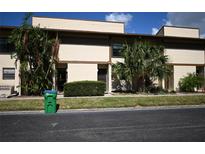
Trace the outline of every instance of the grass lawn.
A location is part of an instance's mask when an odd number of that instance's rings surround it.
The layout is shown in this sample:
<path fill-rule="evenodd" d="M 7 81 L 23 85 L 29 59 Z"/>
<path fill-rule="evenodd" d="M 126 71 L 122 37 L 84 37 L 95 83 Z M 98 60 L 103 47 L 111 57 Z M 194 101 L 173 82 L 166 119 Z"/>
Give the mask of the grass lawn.
<path fill-rule="evenodd" d="M 205 104 L 205 95 L 200 95 L 196 96 L 170 96 L 148 97 L 105 97 L 95 98 L 66 98 L 57 100 L 57 104 L 59 104 L 59 109 L 75 109 L 96 108 L 106 108 L 127 107 L 148 106 L 156 106 L 177 105 L 196 105 Z M 25 110 L 43 110 L 44 108 L 44 104 L 43 100 L 7 100 L 5 101 L 0 101 L 0 111 L 6 111 Z"/>

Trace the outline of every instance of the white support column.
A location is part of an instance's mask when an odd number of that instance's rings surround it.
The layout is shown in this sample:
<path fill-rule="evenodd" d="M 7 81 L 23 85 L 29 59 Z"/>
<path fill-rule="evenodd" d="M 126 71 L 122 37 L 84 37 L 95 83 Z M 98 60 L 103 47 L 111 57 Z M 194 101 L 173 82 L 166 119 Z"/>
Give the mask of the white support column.
<path fill-rule="evenodd" d="M 67 70 L 66 83 L 70 82 L 69 81 L 69 78 L 68 80 L 69 76 L 69 63 L 67 63 L 67 68 L 66 72 Z"/>
<path fill-rule="evenodd" d="M 16 64 L 15 78 L 15 88 L 14 88 L 19 94 L 20 97 L 21 95 L 21 85 L 20 72 L 20 61 L 18 60 Z"/>
<path fill-rule="evenodd" d="M 163 77 L 162 82 L 162 89 L 165 89 L 165 79 Z"/>
<path fill-rule="evenodd" d="M 111 93 L 112 89 L 112 65 L 110 64 L 108 64 L 108 93 Z"/>

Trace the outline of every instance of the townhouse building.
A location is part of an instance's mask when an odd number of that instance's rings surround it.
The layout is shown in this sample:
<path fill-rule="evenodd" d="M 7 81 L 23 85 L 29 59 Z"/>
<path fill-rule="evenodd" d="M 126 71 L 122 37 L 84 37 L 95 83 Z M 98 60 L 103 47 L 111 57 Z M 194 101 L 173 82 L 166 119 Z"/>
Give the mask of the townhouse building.
<path fill-rule="evenodd" d="M 134 39 L 144 40 L 162 44 L 165 48 L 163 53 L 169 57 L 168 66 L 169 64 L 173 73 L 168 78 L 161 80 L 162 87 L 169 90 L 178 90 L 179 86 L 178 84 L 180 79 L 190 73 L 194 72 L 204 77 L 205 55 L 205 39 L 200 38 L 200 32 L 198 28 L 183 27 L 167 26 L 163 26 L 156 35 L 129 34 L 125 32 L 125 24 L 120 22 L 96 21 L 72 19 L 51 18 L 45 17 L 32 17 L 32 26 L 38 26 L 44 30 L 49 32 L 49 34 L 55 37 L 58 37 L 60 41 L 58 56 L 58 61 L 55 66 L 58 73 L 54 78 L 54 85 L 58 91 L 62 91 L 64 83 L 69 82 L 85 80 L 92 80 L 96 81 L 100 80 L 106 82 L 106 86 L 107 92 L 110 92 L 114 89 L 112 77 L 112 64 L 118 62 L 123 62 L 123 58 L 121 57 L 120 52 L 122 45 L 125 40 Z M 8 36 L 15 27 L 5 26 L 0 26 L 0 81 L 1 93 L 11 93 L 8 91 L 16 91 L 21 93 L 19 73 L 19 62 L 15 63 L 15 59 L 10 58 L 12 48 L 8 41 Z"/>

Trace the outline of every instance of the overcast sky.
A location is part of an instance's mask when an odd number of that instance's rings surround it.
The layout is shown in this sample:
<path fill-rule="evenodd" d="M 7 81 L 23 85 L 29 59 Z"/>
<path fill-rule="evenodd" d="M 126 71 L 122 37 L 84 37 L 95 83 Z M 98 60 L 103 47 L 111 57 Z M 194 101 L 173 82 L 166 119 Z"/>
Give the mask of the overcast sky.
<path fill-rule="evenodd" d="M 33 13 L 34 16 L 40 16 L 68 18 L 84 19 L 97 20 L 118 21 L 125 22 L 126 28 L 126 32 L 129 33 L 151 34 L 155 34 L 161 26 L 166 25 L 183 26 L 200 28 L 201 37 L 205 37 L 205 13 L 164 13 L 166 12 L 160 13 L 155 13 L 157 12 L 151 13 L 152 12 L 146 13 L 141 12 L 131 13 L 114 13 L 108 12 L 96 13 L 92 12 L 92 13 L 87 12 L 85 13 L 82 12 L 62 13 L 51 12 L 47 13 L 40 12 L 36 13 Z M 13 12 L 15 13 L 0 13 L 0 25 L 8 25 L 17 26 L 21 24 L 25 13 L 17 13 Z"/>

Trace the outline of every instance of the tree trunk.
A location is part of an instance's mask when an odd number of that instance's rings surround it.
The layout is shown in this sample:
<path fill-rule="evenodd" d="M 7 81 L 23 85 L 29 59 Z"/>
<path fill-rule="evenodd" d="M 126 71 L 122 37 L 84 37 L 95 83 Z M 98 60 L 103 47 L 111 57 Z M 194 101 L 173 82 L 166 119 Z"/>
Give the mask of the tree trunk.
<path fill-rule="evenodd" d="M 132 90 L 133 92 L 137 92 L 139 89 L 138 79 L 138 75 L 134 75 L 132 79 Z"/>

